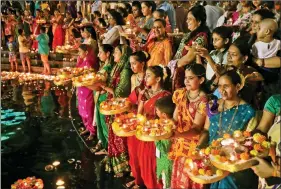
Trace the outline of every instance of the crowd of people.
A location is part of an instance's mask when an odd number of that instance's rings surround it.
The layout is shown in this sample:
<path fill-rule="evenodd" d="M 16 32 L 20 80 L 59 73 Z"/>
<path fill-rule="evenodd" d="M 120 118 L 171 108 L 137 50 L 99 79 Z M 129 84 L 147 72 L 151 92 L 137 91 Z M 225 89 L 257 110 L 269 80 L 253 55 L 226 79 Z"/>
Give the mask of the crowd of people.
<path fill-rule="evenodd" d="M 9 8 L 2 10 L 2 44 L 7 44 L 12 71 L 17 69 L 15 50 L 18 43 L 23 71 L 27 62 L 29 73 L 31 70 L 29 54 L 30 49 L 37 49 L 44 66 L 44 74 L 51 74 L 48 59 L 50 51 L 56 52 L 56 46 L 69 45 L 78 51 L 77 67 L 89 67 L 102 74 L 107 78 L 106 82 L 77 88 L 78 109 L 86 129 L 81 135 L 89 133 L 87 140 L 99 139 L 92 152 L 98 155 L 107 155 L 106 169 L 117 177 L 121 177 L 131 172 L 134 180 L 125 184 L 129 188 L 138 188 L 142 186 L 149 188 L 259 188 L 259 178 L 265 178 L 268 186 L 280 183 L 280 160 L 273 164 L 268 160 L 258 158 L 260 164 L 246 170 L 234 173 L 219 181 L 208 186 L 193 182 L 186 173 L 185 162 L 193 150 L 207 146 L 214 140 L 221 137 L 226 133 L 231 134 L 236 130 L 246 130 L 254 133 L 260 132 L 266 135 L 273 124 L 280 121 L 280 69 L 281 65 L 280 36 L 280 2 L 255 0 L 256 1 L 190 1 L 186 2 L 176 1 L 137 1 L 122 3 L 96 1 L 90 2 L 59 2 L 37 1 L 26 1 L 24 12 Z M 114 134 L 111 125 L 115 117 L 100 114 L 100 103 L 116 97 L 129 98 L 134 107 L 134 112 L 145 115 L 149 119 L 164 118 L 175 120 L 176 126 L 171 139 L 154 142 L 139 141 L 136 137 L 119 137 Z M 280 143 L 277 150 L 280 156 Z"/>

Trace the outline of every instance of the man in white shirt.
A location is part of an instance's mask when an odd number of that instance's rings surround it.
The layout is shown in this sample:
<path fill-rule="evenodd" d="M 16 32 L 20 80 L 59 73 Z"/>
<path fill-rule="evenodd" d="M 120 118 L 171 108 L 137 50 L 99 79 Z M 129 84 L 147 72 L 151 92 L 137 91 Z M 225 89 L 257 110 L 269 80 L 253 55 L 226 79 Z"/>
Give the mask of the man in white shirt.
<path fill-rule="evenodd" d="M 218 19 L 223 15 L 224 11 L 223 9 L 215 5 L 218 3 L 216 1 L 212 1 L 210 2 L 204 7 L 206 11 L 206 14 L 207 18 L 206 23 L 210 30 L 211 32 L 216 27 Z"/>

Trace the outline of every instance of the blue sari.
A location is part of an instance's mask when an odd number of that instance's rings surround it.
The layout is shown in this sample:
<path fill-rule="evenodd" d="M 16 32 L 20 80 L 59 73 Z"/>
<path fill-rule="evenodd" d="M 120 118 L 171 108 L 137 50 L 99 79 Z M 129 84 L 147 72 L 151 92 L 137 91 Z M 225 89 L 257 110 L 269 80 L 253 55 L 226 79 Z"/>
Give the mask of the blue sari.
<path fill-rule="evenodd" d="M 236 110 L 236 106 L 230 109 L 223 112 L 222 115 L 221 125 L 219 127 L 220 113 L 217 112 L 209 114 L 210 123 L 209 132 L 209 144 L 214 140 L 222 137 L 219 131 L 224 131 L 227 133 L 232 135 L 235 130 L 245 130 L 248 123 L 255 115 L 255 110 L 248 104 L 243 104 L 238 106 L 238 110 L 233 120 L 233 116 Z M 221 180 L 210 185 L 210 189 L 240 189 L 245 188 L 250 189 L 254 189 L 258 188 L 258 178 L 251 169 L 248 169 L 243 171 L 232 173 L 228 176 Z M 229 128 L 232 118 L 233 122 L 230 128 Z M 211 110 L 214 111 L 212 107 Z M 221 126 L 221 130 L 220 129 Z"/>

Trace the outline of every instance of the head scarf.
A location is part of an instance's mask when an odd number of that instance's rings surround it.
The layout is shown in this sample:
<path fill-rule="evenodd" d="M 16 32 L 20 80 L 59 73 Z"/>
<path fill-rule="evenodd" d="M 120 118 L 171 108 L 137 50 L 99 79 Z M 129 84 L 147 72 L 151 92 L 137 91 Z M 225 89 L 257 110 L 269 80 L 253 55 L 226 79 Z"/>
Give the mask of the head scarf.
<path fill-rule="evenodd" d="M 109 81 L 108 85 L 112 85 L 114 80 L 117 74 L 118 76 L 119 72 L 120 74 L 122 70 L 126 68 L 129 68 L 129 56 L 130 56 L 132 52 L 131 48 L 127 45 L 120 45 L 121 47 L 121 51 L 122 55 L 119 62 L 114 65 L 113 69 L 110 74 L 110 79 L 107 81 Z"/>

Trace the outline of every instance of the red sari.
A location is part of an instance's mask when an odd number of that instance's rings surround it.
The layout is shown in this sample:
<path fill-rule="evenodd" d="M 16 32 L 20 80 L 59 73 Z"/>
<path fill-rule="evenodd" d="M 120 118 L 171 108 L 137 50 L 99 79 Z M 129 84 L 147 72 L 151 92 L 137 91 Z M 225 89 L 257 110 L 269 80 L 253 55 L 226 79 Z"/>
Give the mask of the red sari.
<path fill-rule="evenodd" d="M 39 17 L 37 17 L 37 18 L 33 20 L 32 29 L 33 36 L 34 35 L 39 35 L 40 33 L 40 28 L 41 28 L 40 24 L 37 23 L 37 21 L 43 19 Z M 38 49 L 38 42 L 37 40 L 33 40 L 32 48 L 34 49 Z"/>
<path fill-rule="evenodd" d="M 63 20 L 62 16 L 59 16 L 59 18 L 54 18 L 56 21 L 57 22 L 53 24 L 53 37 L 52 48 L 55 52 L 57 46 L 63 46 L 64 44 L 65 32 L 63 28 Z"/>
<path fill-rule="evenodd" d="M 135 184 L 140 186 L 141 185 L 145 184 L 144 183 L 141 176 L 141 172 L 140 168 L 138 155 L 139 145 L 140 141 L 134 136 L 130 136 L 132 137 L 127 137 L 127 142 L 129 159 L 129 163 L 133 177 L 135 178 Z M 142 84 L 134 89 L 131 93 L 129 97 L 130 100 L 132 104 L 138 104 L 138 97 L 139 91 L 143 89 L 145 85 L 144 86 L 144 82 L 142 82 Z"/>
<path fill-rule="evenodd" d="M 145 186 L 150 189 L 163 188 L 162 184 L 157 182 L 156 169 L 156 150 L 155 143 L 153 142 L 149 142 L 139 141 L 138 152 L 139 164 L 141 173 L 141 177 L 144 182 Z M 165 96 L 167 96 L 171 94 L 167 91 L 162 91 L 145 102 L 144 107 L 144 114 L 146 115 L 147 119 L 155 119 L 156 117 L 156 111 L 155 104 L 157 100 Z"/>

